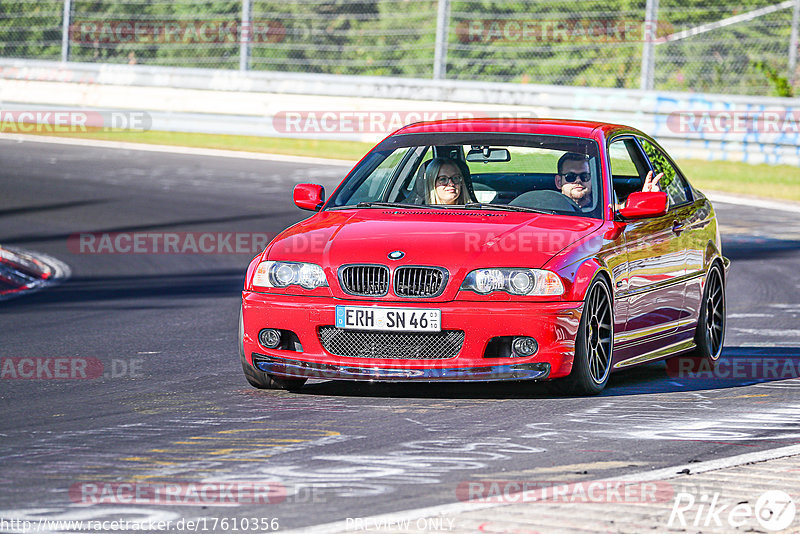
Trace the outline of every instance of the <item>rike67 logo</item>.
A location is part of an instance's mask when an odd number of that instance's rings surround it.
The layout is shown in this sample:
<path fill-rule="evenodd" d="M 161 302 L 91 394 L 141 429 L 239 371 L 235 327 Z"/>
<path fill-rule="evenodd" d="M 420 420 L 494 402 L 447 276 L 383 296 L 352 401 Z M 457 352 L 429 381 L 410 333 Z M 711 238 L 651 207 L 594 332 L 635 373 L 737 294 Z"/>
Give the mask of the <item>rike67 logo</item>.
<path fill-rule="evenodd" d="M 718 492 L 697 494 L 692 492 L 684 491 L 676 493 L 667 526 L 671 529 L 678 527 L 683 528 L 702 529 L 707 528 L 744 529 L 748 531 L 779 531 L 790 527 L 795 519 L 796 507 L 791 495 L 779 490 L 769 490 L 760 495 L 753 506 L 748 500 L 738 502 L 722 499 Z"/>

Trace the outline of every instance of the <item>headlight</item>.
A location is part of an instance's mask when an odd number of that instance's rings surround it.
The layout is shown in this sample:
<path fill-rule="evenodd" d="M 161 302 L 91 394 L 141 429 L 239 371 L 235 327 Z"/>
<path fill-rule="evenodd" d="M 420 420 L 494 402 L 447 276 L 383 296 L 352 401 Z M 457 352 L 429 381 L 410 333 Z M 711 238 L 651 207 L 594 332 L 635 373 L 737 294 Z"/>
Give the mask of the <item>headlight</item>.
<path fill-rule="evenodd" d="M 324 272 L 319 265 L 307 263 L 272 261 L 265 261 L 260 263 L 255 272 L 253 286 L 283 288 L 292 285 L 298 285 L 306 289 L 313 289 L 319 287 L 327 287 L 328 285 Z"/>
<path fill-rule="evenodd" d="M 461 290 L 469 290 L 482 294 L 486 294 L 496 291 L 503 291 L 515 295 L 544 296 L 556 296 L 564 293 L 564 287 L 559 277 L 551 271 L 536 269 L 508 268 L 487 268 L 470 271 L 461 286 Z"/>

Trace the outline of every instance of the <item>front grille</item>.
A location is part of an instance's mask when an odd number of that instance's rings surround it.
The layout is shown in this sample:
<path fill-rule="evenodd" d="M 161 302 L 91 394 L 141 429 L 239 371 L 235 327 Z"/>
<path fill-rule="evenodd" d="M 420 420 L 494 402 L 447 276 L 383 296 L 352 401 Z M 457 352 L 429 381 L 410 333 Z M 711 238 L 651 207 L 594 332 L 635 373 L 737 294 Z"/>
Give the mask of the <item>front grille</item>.
<path fill-rule="evenodd" d="M 353 295 L 368 296 L 383 296 L 388 293 L 389 275 L 388 267 L 379 265 L 351 265 L 341 267 L 339 271 L 339 279 L 343 290 L 348 293 Z"/>
<path fill-rule="evenodd" d="M 447 278 L 447 271 L 441 268 L 431 267 L 402 266 L 395 269 L 394 280 L 394 291 L 397 296 L 404 297 L 434 297 L 440 295 L 444 290 Z"/>
<path fill-rule="evenodd" d="M 325 350 L 334 355 L 360 358 L 428 359 L 445 359 L 455 357 L 461 349 L 464 339 L 464 331 L 458 330 L 419 333 L 413 332 L 382 332 L 339 329 L 333 326 L 324 326 L 319 328 L 319 338 Z"/>

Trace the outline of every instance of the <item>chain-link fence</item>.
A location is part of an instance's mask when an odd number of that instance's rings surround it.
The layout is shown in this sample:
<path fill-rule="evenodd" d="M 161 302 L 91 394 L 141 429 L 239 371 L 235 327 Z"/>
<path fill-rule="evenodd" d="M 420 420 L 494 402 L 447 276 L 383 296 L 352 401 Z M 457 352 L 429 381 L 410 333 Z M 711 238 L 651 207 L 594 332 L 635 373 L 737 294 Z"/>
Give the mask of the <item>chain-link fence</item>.
<path fill-rule="evenodd" d="M 788 96 L 800 89 L 800 75 L 797 68 L 797 29 L 800 24 L 800 0 L 606 0 L 466 1 L 444 0 L 241 0 L 219 1 L 177 0 L 4 0 L 0 5 L 0 53 L 1 57 L 229 69 L 467 80 Z"/>
<path fill-rule="evenodd" d="M 800 2 L 794 1 L 778 3 L 767 0 L 726 2 L 692 2 L 696 7 L 680 6 L 679 2 L 663 3 L 658 12 L 659 21 L 663 21 L 668 29 L 667 41 L 655 41 L 654 88 L 666 90 L 714 92 L 741 94 L 789 96 L 791 81 L 800 82 L 796 65 L 798 13 Z M 795 35 L 792 42 L 792 27 L 794 23 Z M 794 49 L 795 59 L 791 58 L 791 49 Z"/>
<path fill-rule="evenodd" d="M 64 0 L 19 0 L 12 2 L 0 2 L 0 56 L 5 57 L 52 60 L 61 58 L 63 30 Z"/>

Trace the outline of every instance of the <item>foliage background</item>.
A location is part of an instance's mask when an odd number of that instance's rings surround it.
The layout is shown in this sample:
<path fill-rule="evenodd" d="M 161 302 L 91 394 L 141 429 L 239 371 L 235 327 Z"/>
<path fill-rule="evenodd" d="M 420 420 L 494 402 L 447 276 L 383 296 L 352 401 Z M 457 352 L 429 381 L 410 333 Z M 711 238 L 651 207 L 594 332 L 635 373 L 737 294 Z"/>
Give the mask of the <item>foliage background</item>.
<path fill-rule="evenodd" d="M 451 1 L 448 28 L 446 74 L 447 79 L 623 88 L 639 88 L 646 0 L 538 0 L 534 2 L 498 1 Z M 249 70 L 427 78 L 432 78 L 438 2 L 434 0 L 252 0 L 251 20 L 269 25 L 269 38 L 250 42 Z M 782 9 L 768 15 L 655 47 L 655 89 L 664 90 L 787 96 L 797 89 L 789 86 L 788 53 L 792 9 Z M 89 42 L 71 38 L 69 60 L 226 69 L 239 69 L 240 46 L 235 36 L 220 42 L 188 37 L 167 42 L 122 42 L 104 38 Z M 128 21 L 145 23 L 223 21 L 241 24 L 241 1 L 163 0 L 73 0 L 71 14 L 72 24 Z M 64 0 L 4 0 L 0 5 L 0 57 L 60 60 Z M 772 5 L 771 0 L 660 0 L 656 29 L 658 37 Z M 540 32 L 523 38 L 507 30 L 526 24 Z M 606 28 L 606 33 L 581 36 L 581 28 Z M 479 37 L 468 33 L 467 28 L 484 28 Z M 629 28 L 622 38 L 619 28 Z"/>

